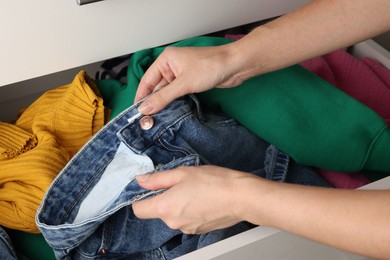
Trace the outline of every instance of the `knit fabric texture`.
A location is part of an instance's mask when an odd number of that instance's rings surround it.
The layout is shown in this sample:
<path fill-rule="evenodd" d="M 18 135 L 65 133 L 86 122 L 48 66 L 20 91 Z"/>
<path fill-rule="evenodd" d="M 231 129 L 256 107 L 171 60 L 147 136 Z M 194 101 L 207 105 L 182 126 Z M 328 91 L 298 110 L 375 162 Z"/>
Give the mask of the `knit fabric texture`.
<path fill-rule="evenodd" d="M 81 71 L 75 77 L 72 83 L 46 92 L 24 111 L 14 125 L 4 123 L 0 123 L 0 225 L 10 228 L 33 233 L 40 233 L 35 223 L 35 214 L 47 189 L 56 176 L 69 160 L 104 124 L 104 110 L 103 101 L 93 81 L 88 76 L 85 71 Z"/>

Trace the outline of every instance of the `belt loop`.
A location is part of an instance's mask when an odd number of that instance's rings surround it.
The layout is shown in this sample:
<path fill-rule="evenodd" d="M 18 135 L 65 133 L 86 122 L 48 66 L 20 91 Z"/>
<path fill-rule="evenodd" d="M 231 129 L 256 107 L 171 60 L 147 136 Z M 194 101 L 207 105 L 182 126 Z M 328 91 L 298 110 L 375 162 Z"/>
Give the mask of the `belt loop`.
<path fill-rule="evenodd" d="M 196 108 L 197 117 L 202 121 L 204 121 L 205 120 L 203 116 L 199 99 L 193 94 L 189 94 L 188 96 L 191 101 L 195 104 Z"/>
<path fill-rule="evenodd" d="M 270 145 L 266 150 L 265 165 L 266 179 L 267 179 L 280 182 L 285 182 L 288 170 L 289 160 L 289 156 L 286 154 L 282 152 L 276 147 L 274 145 Z"/>

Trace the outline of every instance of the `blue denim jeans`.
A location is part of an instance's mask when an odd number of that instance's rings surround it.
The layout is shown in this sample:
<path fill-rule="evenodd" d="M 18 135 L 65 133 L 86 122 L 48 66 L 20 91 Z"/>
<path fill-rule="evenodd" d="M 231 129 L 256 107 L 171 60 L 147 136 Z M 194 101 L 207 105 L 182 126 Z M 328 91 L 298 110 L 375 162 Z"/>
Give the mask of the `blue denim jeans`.
<path fill-rule="evenodd" d="M 159 219 L 142 220 L 135 217 L 130 204 L 165 191 L 148 191 L 139 186 L 134 176 L 146 172 L 150 173 L 182 166 L 192 166 L 210 164 L 253 173 L 268 179 L 321 186 L 329 185 L 308 167 L 297 165 L 287 155 L 241 126 L 236 121 L 221 114 L 203 110 L 195 96 L 188 95 L 173 102 L 161 112 L 150 117 L 137 117 L 138 103 L 125 110 L 100 130 L 71 160 L 52 183 L 37 213 L 37 224 L 58 259 L 119 259 L 123 258 L 138 259 L 171 259 L 254 227 L 249 223 L 243 222 L 229 228 L 215 231 L 200 235 L 188 235 L 169 228 Z"/>
<path fill-rule="evenodd" d="M 13 247 L 10 239 L 8 235 L 5 230 L 1 227 L 0 228 L 0 259 L 5 260 L 14 260 L 18 259 L 17 255 Z"/>

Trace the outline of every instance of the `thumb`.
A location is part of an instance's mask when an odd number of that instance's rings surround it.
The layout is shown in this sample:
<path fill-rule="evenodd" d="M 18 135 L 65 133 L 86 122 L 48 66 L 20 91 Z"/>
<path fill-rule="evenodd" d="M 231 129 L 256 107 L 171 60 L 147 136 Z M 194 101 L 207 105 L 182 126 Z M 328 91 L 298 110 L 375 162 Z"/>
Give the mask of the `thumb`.
<path fill-rule="evenodd" d="M 145 115 L 155 114 L 164 108 L 170 103 L 177 98 L 188 93 L 186 91 L 183 87 L 179 87 L 180 81 L 174 80 L 169 84 L 161 88 L 153 93 L 144 101 L 142 103 L 138 108 L 139 112 Z"/>
<path fill-rule="evenodd" d="M 169 171 L 165 171 L 149 174 L 145 174 L 137 175 L 136 178 L 139 185 L 145 189 L 152 190 L 167 189 L 173 186 L 179 182 L 180 182 L 180 176 L 171 172 L 175 170 L 167 170 Z"/>

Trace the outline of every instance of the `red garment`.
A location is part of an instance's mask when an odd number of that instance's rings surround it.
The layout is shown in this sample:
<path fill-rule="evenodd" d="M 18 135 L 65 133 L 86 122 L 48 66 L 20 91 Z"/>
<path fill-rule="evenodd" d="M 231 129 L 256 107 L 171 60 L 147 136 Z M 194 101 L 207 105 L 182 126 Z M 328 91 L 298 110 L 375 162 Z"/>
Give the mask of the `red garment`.
<path fill-rule="evenodd" d="M 245 34 L 227 34 L 223 37 L 234 40 L 238 40 L 245 36 Z"/>

